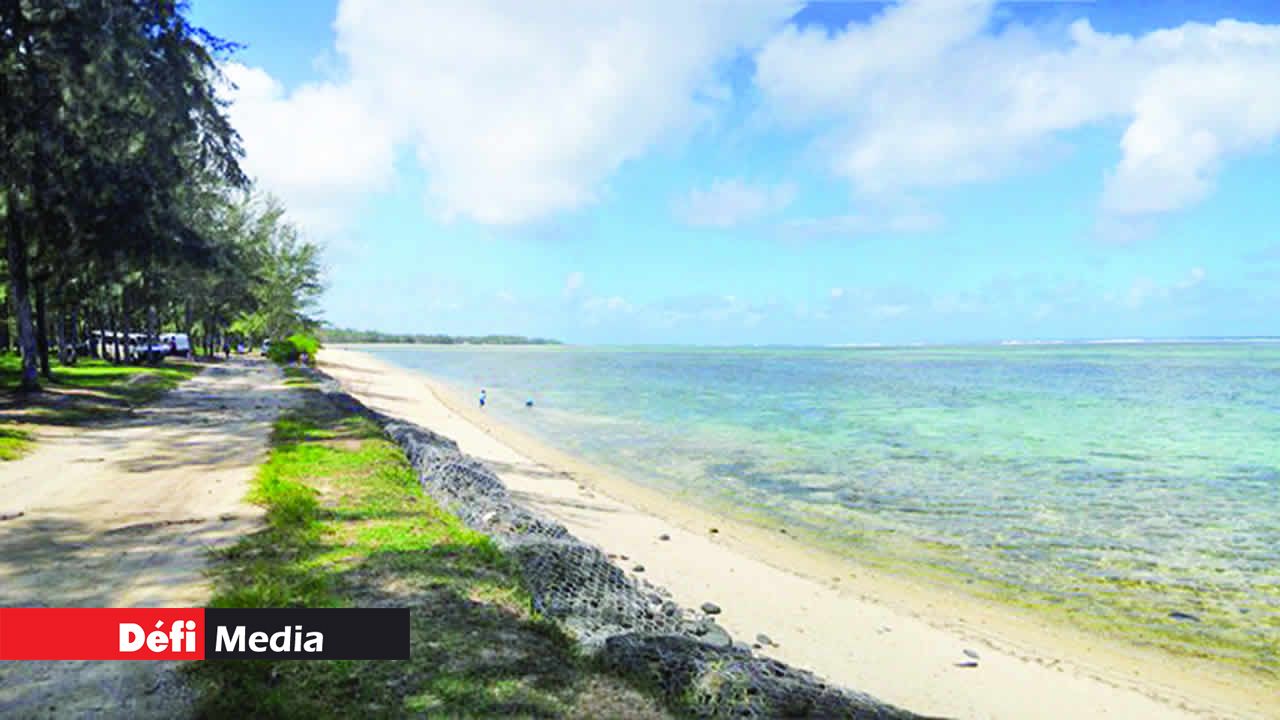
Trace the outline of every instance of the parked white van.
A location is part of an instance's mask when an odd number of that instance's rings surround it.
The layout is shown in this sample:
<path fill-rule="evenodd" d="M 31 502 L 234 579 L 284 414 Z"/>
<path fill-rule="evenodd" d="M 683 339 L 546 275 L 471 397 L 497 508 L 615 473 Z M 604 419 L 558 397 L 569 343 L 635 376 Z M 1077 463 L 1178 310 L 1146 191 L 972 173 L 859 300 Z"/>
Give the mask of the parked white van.
<path fill-rule="evenodd" d="M 122 353 L 128 358 L 133 358 L 146 351 L 146 336 L 139 333 L 132 333 L 128 334 L 109 331 L 92 331 L 91 336 L 91 342 L 97 344 L 100 352 L 105 355 L 113 353 L 117 343 Z"/>
<path fill-rule="evenodd" d="M 142 333 L 115 333 L 108 331 L 92 331 L 91 342 L 97 344 L 99 351 L 106 355 L 111 355 L 118 335 L 121 349 L 126 357 L 131 361 L 137 361 L 145 359 L 172 355 L 187 356 L 191 350 L 189 336 L 184 333 L 167 333 L 153 339 Z"/>

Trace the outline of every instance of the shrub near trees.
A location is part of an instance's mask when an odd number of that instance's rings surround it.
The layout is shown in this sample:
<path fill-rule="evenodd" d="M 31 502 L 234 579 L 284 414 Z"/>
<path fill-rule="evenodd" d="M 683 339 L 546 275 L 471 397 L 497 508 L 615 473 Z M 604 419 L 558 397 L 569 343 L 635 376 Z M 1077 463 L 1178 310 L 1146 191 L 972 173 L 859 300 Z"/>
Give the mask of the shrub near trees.
<path fill-rule="evenodd" d="M 283 338 L 316 325 L 308 314 L 320 291 L 318 248 L 300 239 L 278 202 L 255 194 L 239 165 L 241 141 L 225 115 L 218 64 L 235 47 L 186 21 L 186 3 L 169 0 L 26 0 L 0 3 L 0 235 L 4 243 L 4 302 L 0 304 L 0 352 L 16 346 L 22 357 L 21 388 L 38 389 L 38 371 L 48 377 L 51 353 L 72 362 L 70 352 L 94 330 L 155 335 L 163 331 L 188 332 L 195 346 L 210 354 L 234 339 Z M 114 343 L 105 348 L 108 359 L 123 360 L 127 350 Z"/>
<path fill-rule="evenodd" d="M 302 333 L 297 333 L 283 340 L 272 343 L 267 354 L 272 361 L 282 365 L 302 362 L 314 366 L 317 352 L 322 345 L 315 336 Z"/>

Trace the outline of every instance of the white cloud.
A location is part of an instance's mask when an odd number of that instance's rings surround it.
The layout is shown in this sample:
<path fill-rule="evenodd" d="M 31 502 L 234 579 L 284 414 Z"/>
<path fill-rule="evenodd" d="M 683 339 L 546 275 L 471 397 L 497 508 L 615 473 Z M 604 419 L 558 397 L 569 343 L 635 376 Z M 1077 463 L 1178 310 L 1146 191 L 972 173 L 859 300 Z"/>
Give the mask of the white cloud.
<path fill-rule="evenodd" d="M 1145 41 L 1170 55 L 1170 61 L 1153 72 L 1134 103 L 1134 117 L 1122 139 L 1123 159 L 1107 180 L 1106 207 L 1118 213 L 1162 212 L 1200 201 L 1211 189 L 1213 176 L 1224 159 L 1271 143 L 1280 133 L 1280 76 L 1280 28 L 1224 22 L 1212 27 L 1186 26 L 1154 41 Z"/>
<path fill-rule="evenodd" d="M 432 200 L 441 211 L 492 223 L 519 223 L 592 202 L 602 181 L 627 160 L 699 123 L 721 89 L 716 83 L 715 66 L 742 47 L 757 44 L 792 11 L 790 1 L 733 4 L 725 0 L 615 5 L 579 0 L 571 3 L 443 2 L 343 0 L 337 16 L 338 48 L 349 63 L 352 86 L 396 122 L 398 135 L 413 146 L 429 175 Z"/>
<path fill-rule="evenodd" d="M 661 2 L 622 5 L 581 0 L 551 4 L 482 0 L 340 0 L 337 14 L 333 80 L 287 90 L 261 69 L 229 64 L 226 72 L 237 84 L 230 115 L 245 139 L 247 170 L 280 196 L 303 223 L 323 230 L 342 226 L 367 193 L 387 189 L 394 180 L 397 149 L 412 149 L 428 177 L 429 204 L 437 213 L 495 224 L 523 223 L 589 204 L 601 195 L 605 181 L 624 163 L 697 127 L 731 96 L 717 70 L 738 51 L 758 47 L 756 81 L 775 117 L 822 130 L 821 148 L 834 171 L 869 198 L 1000 177 L 1042 157 L 1060 132 L 1110 122 L 1122 123 L 1121 160 L 1106 173 L 1102 208 L 1117 218 L 1182 208 L 1206 196 L 1223 161 L 1275 142 L 1280 125 L 1280 28 L 1225 20 L 1213 25 L 1191 23 L 1137 37 L 1097 32 L 1084 20 L 1067 29 L 1013 26 L 990 32 L 991 0 L 907 0 L 841 32 L 781 26 L 797 7 L 792 0 Z M 792 190 L 723 180 L 690 194 L 677 209 L 692 224 L 726 227 L 785 208 Z M 905 214 L 897 221 L 877 219 L 875 228 L 912 230 L 937 224 L 927 213 Z M 859 232 L 866 220 L 836 219 L 825 227 Z"/>
<path fill-rule="evenodd" d="M 735 179 L 717 179 L 706 189 L 694 189 L 676 204 L 676 213 L 686 224 L 697 226 L 725 228 L 737 226 L 783 210 L 791 203 L 795 195 L 795 187 L 789 184 L 767 185 L 754 185 Z"/>
<path fill-rule="evenodd" d="M 287 95 L 280 84 L 263 70 L 233 63 L 223 66 L 224 75 L 234 87 L 227 90 L 230 119 L 243 138 L 245 152 L 244 168 L 262 187 L 280 196 L 294 219 L 310 229 L 321 233 L 337 230 L 349 221 L 350 212 L 367 192 L 389 187 L 394 175 L 392 142 L 378 118 L 367 110 L 349 88 L 331 84 L 304 85 Z"/>
<path fill-rule="evenodd" d="M 1048 150 L 1056 133 L 1115 120 L 1128 123 L 1121 142 L 1122 160 L 1107 176 L 1103 208 L 1117 215 L 1163 212 L 1195 203 L 1211 188 L 1214 172 L 1225 158 L 1267 145 L 1280 133 L 1280 28 L 1225 20 L 1212 26 L 1193 23 L 1136 37 L 1095 32 L 1086 20 L 1073 23 L 1066 34 L 1011 25 L 996 34 L 988 31 L 993 2 L 973 0 L 914 0 L 892 6 L 867 24 L 855 24 L 838 33 L 789 27 L 768 42 L 758 56 L 756 80 L 774 113 L 784 121 L 828 128 L 820 145 L 830 156 L 831 169 L 865 194 L 893 194 L 913 189 L 987 180 L 1015 171 Z"/>
<path fill-rule="evenodd" d="M 717 65 L 741 50 L 757 46 L 796 9 L 794 0 L 769 0 L 740 4 L 728 0 L 664 1 L 623 5 L 576 0 L 551 4 L 485 0 L 340 0 L 335 24 L 337 54 L 330 64 L 342 68 L 342 82 L 312 85 L 287 93 L 261 69 L 233 66 L 229 73 L 247 81 L 233 98 L 232 116 L 245 139 L 249 169 L 301 211 L 331 222 L 365 192 L 383 188 L 393 170 L 394 149 L 410 146 L 428 175 L 430 206 L 445 217 L 461 216 L 491 224 L 510 224 L 536 220 L 593 202 L 607 177 L 623 163 L 700 125 L 728 91 L 716 76 Z"/>

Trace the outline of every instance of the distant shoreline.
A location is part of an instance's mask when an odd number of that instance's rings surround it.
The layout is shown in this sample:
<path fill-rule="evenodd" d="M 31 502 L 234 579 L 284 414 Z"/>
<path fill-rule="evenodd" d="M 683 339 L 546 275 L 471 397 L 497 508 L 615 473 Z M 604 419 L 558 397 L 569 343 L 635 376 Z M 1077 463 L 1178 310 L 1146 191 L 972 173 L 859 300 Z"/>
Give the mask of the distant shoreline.
<path fill-rule="evenodd" d="M 459 336 L 442 334 L 392 333 L 332 328 L 319 331 L 319 336 L 322 342 L 330 344 L 393 344 L 448 345 L 562 345 L 561 341 L 553 339 L 512 335 L 495 334 L 472 336 Z"/>

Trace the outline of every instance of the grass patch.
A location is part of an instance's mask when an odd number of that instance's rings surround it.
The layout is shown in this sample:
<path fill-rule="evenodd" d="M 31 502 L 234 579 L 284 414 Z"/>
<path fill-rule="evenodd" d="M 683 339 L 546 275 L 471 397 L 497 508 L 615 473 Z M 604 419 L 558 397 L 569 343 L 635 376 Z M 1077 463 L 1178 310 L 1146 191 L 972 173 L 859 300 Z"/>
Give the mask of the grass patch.
<path fill-rule="evenodd" d="M 270 456 L 256 477 L 250 498 L 266 509 L 266 527 L 215 556 L 213 607 L 354 607 L 395 606 L 411 608 L 411 660 L 401 661 L 231 661 L 195 663 L 187 669 L 201 696 L 200 714 L 205 717 L 436 717 L 660 717 L 665 714 L 655 700 L 585 661 L 555 625 L 534 615 L 517 569 L 487 537 L 468 529 L 423 493 L 401 450 L 369 419 L 344 413 L 313 389 L 299 389 L 305 400 L 275 423 Z"/>
<path fill-rule="evenodd" d="M 51 390 L 73 390 L 86 391 L 107 400 L 135 405 L 148 402 L 198 373 L 201 366 L 186 361 L 170 359 L 163 364 L 154 366 L 116 365 L 104 360 L 82 359 L 74 365 L 66 366 L 54 361 L 51 367 L 52 381 L 40 377 L 42 387 Z M 15 353 L 0 354 L 0 387 L 14 389 L 19 385 L 21 374 L 21 360 Z"/>
<path fill-rule="evenodd" d="M 0 461 L 14 460 L 26 454 L 30 449 L 33 443 L 31 433 L 11 425 L 0 425 Z"/>
<path fill-rule="evenodd" d="M 126 415 L 134 408 L 151 402 L 200 372 L 202 365 L 181 360 L 171 360 L 160 366 L 114 365 L 104 360 L 84 359 L 71 366 L 64 366 L 55 361 L 51 368 L 52 380 L 40 378 L 43 392 L 26 396 L 13 393 L 0 393 L 0 461 L 16 459 L 29 451 L 35 442 L 33 427 L 40 425 L 79 425 Z M 19 356 L 12 353 L 0 353 L 0 390 L 15 390 L 20 383 L 21 363 Z"/>

